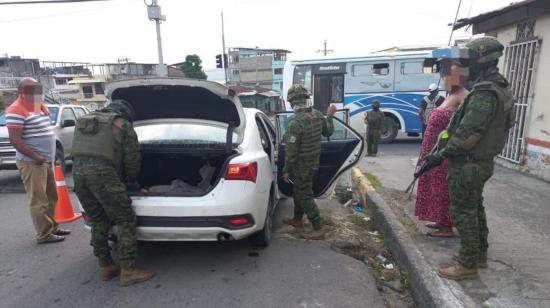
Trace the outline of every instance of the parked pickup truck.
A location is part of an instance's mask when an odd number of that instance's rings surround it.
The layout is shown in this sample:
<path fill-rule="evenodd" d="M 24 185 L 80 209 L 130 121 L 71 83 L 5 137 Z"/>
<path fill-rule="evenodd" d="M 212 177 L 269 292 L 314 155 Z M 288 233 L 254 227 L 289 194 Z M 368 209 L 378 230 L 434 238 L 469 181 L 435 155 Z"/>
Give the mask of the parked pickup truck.
<path fill-rule="evenodd" d="M 77 118 L 89 112 L 85 107 L 76 105 L 46 105 L 50 111 L 51 124 L 54 126 L 54 130 L 56 137 L 56 162 L 60 163 L 65 170 L 66 165 L 66 160 L 70 159 L 71 155 L 75 122 Z M 15 149 L 10 142 L 4 114 L 3 111 L 0 115 L 0 170 L 12 169 L 16 169 L 15 160 Z"/>

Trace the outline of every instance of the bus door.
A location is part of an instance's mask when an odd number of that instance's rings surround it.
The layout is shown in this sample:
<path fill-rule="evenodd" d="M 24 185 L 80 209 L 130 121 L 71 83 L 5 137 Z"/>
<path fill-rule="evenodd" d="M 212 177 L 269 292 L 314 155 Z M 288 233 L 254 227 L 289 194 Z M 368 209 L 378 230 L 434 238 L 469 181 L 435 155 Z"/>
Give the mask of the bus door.
<path fill-rule="evenodd" d="M 344 97 L 344 84 L 346 69 L 346 63 L 337 63 L 335 64 L 323 64 L 313 65 L 312 71 L 313 75 L 313 103 L 315 108 L 323 113 L 326 112 L 327 108 L 331 103 L 338 104 L 342 104 Z"/>

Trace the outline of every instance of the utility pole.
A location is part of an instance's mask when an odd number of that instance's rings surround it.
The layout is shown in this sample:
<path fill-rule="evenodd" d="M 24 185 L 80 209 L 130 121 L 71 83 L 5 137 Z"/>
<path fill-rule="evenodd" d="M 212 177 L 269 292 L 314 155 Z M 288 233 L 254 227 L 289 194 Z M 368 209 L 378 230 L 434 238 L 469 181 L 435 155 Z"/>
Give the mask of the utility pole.
<path fill-rule="evenodd" d="M 150 5 L 144 0 L 145 5 L 147 6 L 148 16 L 149 20 L 154 20 L 156 25 L 157 42 L 158 52 L 159 70 L 158 72 L 160 77 L 166 77 L 167 75 L 165 66 L 163 60 L 162 42 L 161 39 L 160 25 L 161 21 L 166 21 L 166 16 L 161 14 L 161 9 L 156 0 L 152 0 L 152 2 Z"/>
<path fill-rule="evenodd" d="M 459 0 L 458 6 L 455 17 L 454 21 L 451 27 L 451 31 L 448 43 L 448 46 L 451 46 L 451 43 L 454 30 L 454 27 L 457 21 L 458 15 L 461 7 L 462 1 L 463 0 Z"/>
<path fill-rule="evenodd" d="M 223 48 L 222 55 L 222 64 L 224 71 L 225 81 L 226 86 L 228 82 L 228 76 L 227 67 L 229 60 L 229 55 L 226 56 L 225 38 L 224 35 L 224 21 L 223 12 L 221 12 L 221 16 L 222 34 L 222 50 Z"/>
<path fill-rule="evenodd" d="M 327 49 L 327 40 L 324 40 L 324 46 L 323 50 L 318 50 L 317 53 L 323 53 L 324 56 L 327 56 L 328 53 L 332 53 L 335 51 L 333 50 Z"/>

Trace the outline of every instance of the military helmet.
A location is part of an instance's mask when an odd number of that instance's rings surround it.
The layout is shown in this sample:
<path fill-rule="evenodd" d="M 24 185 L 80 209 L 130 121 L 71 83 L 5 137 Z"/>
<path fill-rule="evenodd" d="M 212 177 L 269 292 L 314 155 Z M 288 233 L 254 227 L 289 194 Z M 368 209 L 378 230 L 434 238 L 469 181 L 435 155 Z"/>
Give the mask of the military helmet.
<path fill-rule="evenodd" d="M 476 64 L 484 64 L 489 63 L 500 58 L 503 54 L 504 47 L 496 38 L 489 36 L 479 38 L 475 39 L 469 42 L 466 46 L 469 50 L 469 54 L 470 60 Z"/>
<path fill-rule="evenodd" d="M 379 108 L 380 106 L 380 101 L 376 100 L 375 99 L 372 103 L 372 107 L 375 108 Z"/>
<path fill-rule="evenodd" d="M 131 122 L 133 122 L 133 121 L 135 114 L 134 108 L 132 106 L 128 101 L 120 99 L 118 99 L 113 101 L 107 106 L 107 110 L 108 108 L 114 112 L 119 113 L 122 117 Z"/>
<path fill-rule="evenodd" d="M 304 86 L 297 84 L 293 84 L 290 88 L 287 93 L 287 100 L 291 103 L 295 101 L 304 101 L 310 98 L 310 96 L 308 91 Z"/>

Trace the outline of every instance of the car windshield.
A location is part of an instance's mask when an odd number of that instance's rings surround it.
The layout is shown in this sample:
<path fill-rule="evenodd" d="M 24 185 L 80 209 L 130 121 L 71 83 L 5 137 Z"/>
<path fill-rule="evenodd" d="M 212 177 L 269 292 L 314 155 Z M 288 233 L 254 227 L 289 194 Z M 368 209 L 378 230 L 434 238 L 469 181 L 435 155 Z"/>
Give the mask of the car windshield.
<path fill-rule="evenodd" d="M 59 110 L 59 107 L 48 107 L 48 109 L 50 113 L 50 123 L 53 125 L 57 124 L 56 123 Z"/>
<path fill-rule="evenodd" d="M 227 129 L 223 127 L 186 123 L 168 124 L 164 123 L 162 124 L 153 124 L 135 127 L 135 128 L 140 144 L 226 144 L 226 139 Z M 233 132 L 232 141 L 234 144 L 239 136 Z"/>
<path fill-rule="evenodd" d="M 5 126 L 6 124 L 6 118 L 5 113 L 1 112 L 3 113 L 0 113 L 0 126 Z"/>

